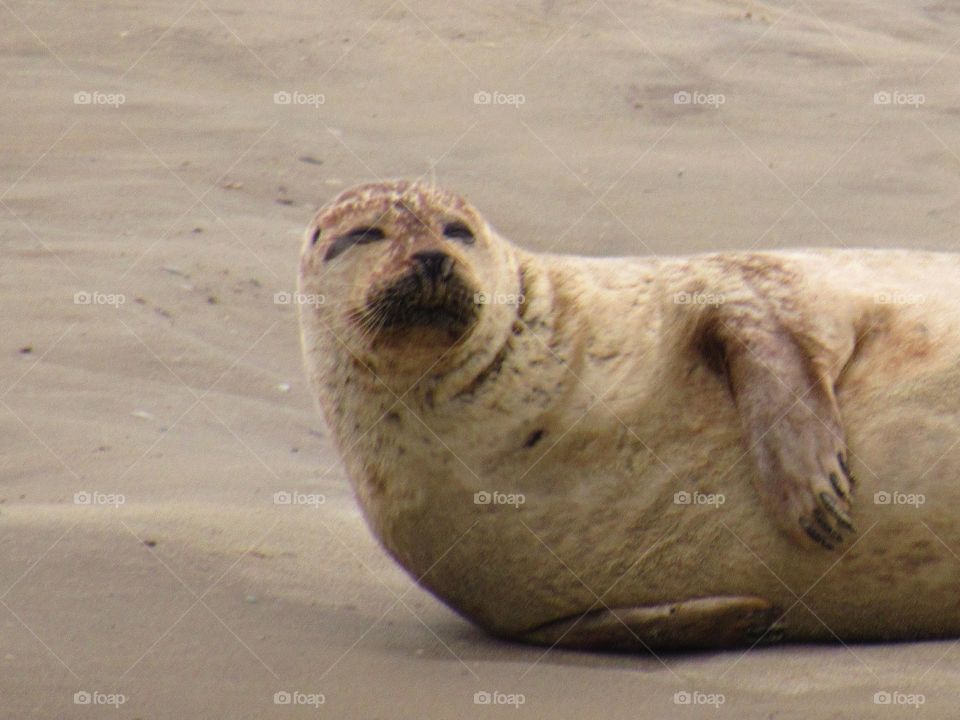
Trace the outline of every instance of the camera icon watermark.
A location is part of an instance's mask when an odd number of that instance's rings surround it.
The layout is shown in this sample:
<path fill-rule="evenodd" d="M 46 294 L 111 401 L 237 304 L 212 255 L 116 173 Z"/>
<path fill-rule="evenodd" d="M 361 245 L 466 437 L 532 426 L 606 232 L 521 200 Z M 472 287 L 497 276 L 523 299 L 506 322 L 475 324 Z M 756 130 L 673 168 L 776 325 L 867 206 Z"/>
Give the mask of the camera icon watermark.
<path fill-rule="evenodd" d="M 125 103 L 126 99 L 125 95 L 121 93 L 105 93 L 98 91 L 79 91 L 73 94 L 73 101 L 75 105 L 93 105 L 98 106 L 103 105 L 118 108 Z"/>
<path fill-rule="evenodd" d="M 317 509 L 326 502 L 325 495 L 316 493 L 304 493 L 296 491 L 289 491 L 281 490 L 273 494 L 273 504 L 283 506 L 308 506 Z"/>
<path fill-rule="evenodd" d="M 505 693 L 497 691 L 477 691 L 473 696 L 473 701 L 475 705 L 495 706 L 511 706 L 518 708 L 526 703 L 526 698 L 524 694 L 520 693 Z"/>
<path fill-rule="evenodd" d="M 917 508 L 925 504 L 926 498 L 924 494 L 918 493 L 905 493 L 897 491 L 879 491 L 874 494 L 874 503 L 878 505 L 909 506 Z"/>
<path fill-rule="evenodd" d="M 111 306 L 116 309 L 126 303 L 126 295 L 119 293 L 105 293 L 96 291 L 79 291 L 74 294 L 73 299 L 74 305 L 93 305 L 98 306 L 102 305 Z"/>
<path fill-rule="evenodd" d="M 525 495 L 521 493 L 506 493 L 495 491 L 479 491 L 474 494 L 473 499 L 474 505 L 504 505 L 511 506 L 516 508 L 525 503 Z"/>
<path fill-rule="evenodd" d="M 274 93 L 273 98 L 274 105 L 303 105 L 318 108 L 326 103 L 326 98 L 324 94 L 320 93 L 307 93 L 299 91 L 288 91 L 282 90 Z"/>
<path fill-rule="evenodd" d="M 489 91 L 481 90 L 473 94 L 473 103 L 476 105 L 505 105 L 517 108 L 525 103 L 525 95 L 518 93 L 505 93 L 497 91 Z"/>
<path fill-rule="evenodd" d="M 273 696 L 273 701 L 275 705 L 307 706 L 318 708 L 326 702 L 325 694 L 321 693 L 305 693 L 297 690 L 291 691 L 284 690 L 275 692 Z"/>
<path fill-rule="evenodd" d="M 125 495 L 118 493 L 106 493 L 98 491 L 89 491 L 84 490 L 74 493 L 73 501 L 75 505 L 82 506 L 102 506 L 118 508 L 125 504 Z"/>
<path fill-rule="evenodd" d="M 695 90 L 691 91 L 681 90 L 675 93 L 673 97 L 673 101 L 675 105 L 705 105 L 717 108 L 726 103 L 726 98 L 724 94 L 714 93 L 706 93 Z"/>
<path fill-rule="evenodd" d="M 896 90 L 891 91 L 880 91 L 875 93 L 873 97 L 873 102 L 875 105 L 892 106 L 910 106 L 916 108 L 924 104 L 926 100 L 925 95 L 918 93 L 909 93 Z"/>
<path fill-rule="evenodd" d="M 274 303 L 278 305 L 299 305 L 316 306 L 323 305 L 326 301 L 325 295 L 319 294 L 313 294 L 297 292 L 284 292 L 276 292 L 273 297 Z"/>

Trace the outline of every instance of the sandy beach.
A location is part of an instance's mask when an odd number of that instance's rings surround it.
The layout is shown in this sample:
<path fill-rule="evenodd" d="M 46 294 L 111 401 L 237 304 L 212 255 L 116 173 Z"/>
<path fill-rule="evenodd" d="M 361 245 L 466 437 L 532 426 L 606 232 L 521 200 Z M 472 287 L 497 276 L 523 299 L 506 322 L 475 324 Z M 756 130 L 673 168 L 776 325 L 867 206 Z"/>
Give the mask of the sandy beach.
<path fill-rule="evenodd" d="M 795 646 L 661 657 L 593 655 L 509 644 L 484 636 L 421 589 L 382 552 L 362 521 L 344 472 L 305 386 L 292 292 L 302 231 L 319 205 L 353 183 L 389 177 L 430 178 L 467 196 L 504 235 L 529 248 L 583 254 L 667 255 L 721 249 L 847 246 L 956 250 L 960 233 L 960 6 L 944 3 L 801 0 L 631 3 L 624 0 L 463 3 L 362 0 L 353 4 L 238 0 L 90 0 L 86 2 L 0 0 L 0 138 L 0 718 L 11 718 L 521 718 L 770 718 L 955 717 L 960 654 L 953 641 L 892 645 Z"/>

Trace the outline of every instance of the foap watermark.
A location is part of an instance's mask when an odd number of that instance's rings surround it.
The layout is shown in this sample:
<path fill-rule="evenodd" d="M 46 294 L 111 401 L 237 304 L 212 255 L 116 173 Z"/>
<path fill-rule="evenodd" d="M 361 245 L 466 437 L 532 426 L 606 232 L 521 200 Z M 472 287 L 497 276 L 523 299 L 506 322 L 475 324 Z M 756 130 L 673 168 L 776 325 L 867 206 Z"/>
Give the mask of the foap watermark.
<path fill-rule="evenodd" d="M 509 293 L 499 293 L 477 292 L 474 296 L 475 303 L 479 305 L 502 305 L 519 306 L 525 302 L 525 297 L 523 294 Z"/>
<path fill-rule="evenodd" d="M 310 93 L 299 91 L 288 91 L 282 90 L 274 93 L 273 98 L 274 105 L 300 105 L 311 106 L 318 108 L 326 102 L 325 94 L 319 93 Z"/>
<path fill-rule="evenodd" d="M 525 704 L 526 700 L 525 695 L 521 693 L 505 693 L 497 691 L 477 691 L 473 696 L 473 701 L 475 705 L 511 706 L 517 708 Z"/>
<path fill-rule="evenodd" d="M 108 493 L 97 491 L 88 491 L 85 490 L 74 493 L 73 501 L 75 505 L 86 506 L 104 506 L 118 508 L 125 504 L 125 495 L 118 493 Z"/>
<path fill-rule="evenodd" d="M 882 292 L 875 294 L 874 300 L 877 304 L 890 305 L 919 305 L 925 302 L 926 296 L 922 294 L 897 291 L 891 291 L 889 292 Z"/>
<path fill-rule="evenodd" d="M 878 505 L 889 505 L 918 507 L 926 503 L 926 498 L 924 494 L 916 493 L 905 493 L 897 491 L 890 492 L 886 491 L 879 491 L 874 494 L 874 503 Z"/>
<path fill-rule="evenodd" d="M 682 291 L 674 294 L 673 299 L 674 303 L 680 305 L 702 305 L 717 306 L 725 303 L 725 297 L 721 294 L 697 292 L 690 292 Z"/>
<path fill-rule="evenodd" d="M 725 503 L 725 495 L 718 493 L 702 493 L 698 491 L 691 492 L 685 491 L 680 491 L 674 494 L 674 504 L 679 505 L 686 505 L 709 506 L 718 507 Z"/>
<path fill-rule="evenodd" d="M 295 690 L 291 691 L 282 690 L 274 693 L 273 700 L 275 705 L 311 706 L 318 709 L 320 705 L 325 704 L 326 700 L 324 693 L 307 693 Z"/>
<path fill-rule="evenodd" d="M 79 91 L 73 94 L 73 102 L 77 105 L 87 105 L 108 106 L 118 108 L 125 103 L 126 99 L 124 94 L 120 93 L 106 93 L 98 91 Z"/>
<path fill-rule="evenodd" d="M 315 294 L 296 292 L 278 292 L 274 294 L 274 303 L 280 305 L 311 305 L 316 306 L 323 305 L 326 301 L 325 295 L 319 294 Z"/>
<path fill-rule="evenodd" d="M 690 691 L 682 690 L 676 692 L 673 697 L 673 701 L 675 705 L 698 706 L 711 706 L 718 708 L 726 702 L 725 696 L 720 693 L 707 693 L 696 690 Z"/>
<path fill-rule="evenodd" d="M 325 503 L 326 499 L 324 495 L 316 493 L 305 493 L 294 491 L 278 491 L 273 494 L 273 502 L 275 505 L 292 506 L 309 506 L 316 509 Z"/>
<path fill-rule="evenodd" d="M 525 104 L 525 95 L 518 93 L 506 93 L 498 91 L 479 91 L 473 94 L 473 101 L 475 105 L 504 105 L 518 107 Z"/>
<path fill-rule="evenodd" d="M 673 97 L 673 101 L 675 105 L 705 105 L 717 108 L 726 102 L 725 95 L 717 93 L 706 93 L 696 90 L 692 91 L 682 90 L 675 93 Z"/>
<path fill-rule="evenodd" d="M 919 709 L 926 701 L 925 695 L 918 693 L 905 693 L 898 691 L 878 691 L 873 696 L 873 704 L 878 705 L 907 706 Z"/>
<path fill-rule="evenodd" d="M 473 497 L 475 505 L 505 505 L 517 507 L 525 503 L 525 496 L 521 493 L 506 493 L 495 491 L 477 491 Z"/>
<path fill-rule="evenodd" d="M 74 693 L 73 697 L 73 701 L 75 705 L 111 706 L 117 709 L 122 705 L 126 703 L 127 699 L 125 695 L 121 693 L 107 693 L 99 691 L 90 691 L 82 690 Z"/>
<path fill-rule="evenodd" d="M 926 99 L 924 95 L 920 93 L 910 93 L 897 90 L 891 91 L 880 91 L 875 93 L 873 97 L 873 103 L 876 105 L 910 106 L 916 108 L 924 104 Z"/>
<path fill-rule="evenodd" d="M 126 298 L 124 294 L 118 293 L 107 293 L 96 291 L 79 291 L 74 294 L 73 301 L 75 305 L 104 305 L 116 308 L 126 303 Z"/>

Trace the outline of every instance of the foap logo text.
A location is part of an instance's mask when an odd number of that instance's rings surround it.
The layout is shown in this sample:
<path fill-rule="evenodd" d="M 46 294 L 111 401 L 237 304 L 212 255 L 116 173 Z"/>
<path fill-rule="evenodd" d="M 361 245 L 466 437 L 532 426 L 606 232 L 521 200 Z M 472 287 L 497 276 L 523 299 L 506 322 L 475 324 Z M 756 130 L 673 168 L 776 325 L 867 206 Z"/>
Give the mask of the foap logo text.
<path fill-rule="evenodd" d="M 93 690 L 94 691 L 82 690 L 74 693 L 73 698 L 74 705 L 107 706 L 117 708 L 126 703 L 127 699 L 125 695 L 121 693 L 109 693 Z"/>
<path fill-rule="evenodd" d="M 296 292 L 288 292 L 284 291 L 275 293 L 273 297 L 274 303 L 278 305 L 293 305 L 316 306 L 325 304 L 326 300 L 325 296 L 321 294 L 315 294 Z"/>
<path fill-rule="evenodd" d="M 505 493 L 497 491 L 487 491 L 485 490 L 474 493 L 473 500 L 475 505 L 484 505 L 507 506 L 518 507 L 525 503 L 525 495 L 521 493 Z"/>
<path fill-rule="evenodd" d="M 873 697 L 873 701 L 875 705 L 891 706 L 912 707 L 918 709 L 927 702 L 925 695 L 918 693 L 905 693 L 897 690 L 891 691 L 883 690 L 875 693 Z"/>
<path fill-rule="evenodd" d="M 680 90 L 675 93 L 673 97 L 673 101 L 675 105 L 680 105 L 709 106 L 717 108 L 725 104 L 726 100 L 725 95 L 718 93 L 706 93 L 696 90 L 691 91 L 685 90 Z"/>
<path fill-rule="evenodd" d="M 273 504 L 283 506 L 307 506 L 317 509 L 326 502 L 325 495 L 317 493 L 306 493 L 302 492 L 281 490 L 273 494 Z"/>
<path fill-rule="evenodd" d="M 473 101 L 475 105 L 500 105 L 511 106 L 518 108 L 526 102 L 524 94 L 518 93 L 506 93 L 498 91 L 488 91 L 482 90 L 476 92 L 473 97 Z"/>
<path fill-rule="evenodd" d="M 299 91 L 290 91 L 282 90 L 274 93 L 273 97 L 273 101 L 275 105 L 308 106 L 318 108 L 326 103 L 326 98 L 324 94 L 320 93 L 311 93 Z"/>
<path fill-rule="evenodd" d="M 285 690 L 274 692 L 273 701 L 275 705 L 306 706 L 317 708 L 321 705 L 325 704 L 326 698 L 323 693 L 309 693 L 296 690 L 289 691 Z"/>
<path fill-rule="evenodd" d="M 525 704 L 526 700 L 525 695 L 521 693 L 507 693 L 496 691 L 479 691 L 473 694 L 473 701 L 475 705 L 492 706 L 510 706 L 517 708 Z"/>
<path fill-rule="evenodd" d="M 108 493 L 97 491 L 91 491 L 84 490 L 74 493 L 73 500 L 75 505 L 84 506 L 103 506 L 117 508 L 125 504 L 125 495 L 118 493 Z"/>
<path fill-rule="evenodd" d="M 74 293 L 73 299 L 74 305 L 95 306 L 108 306 L 117 308 L 126 303 L 126 295 L 119 293 L 106 293 L 94 290 L 95 291 L 79 291 Z"/>
<path fill-rule="evenodd" d="M 720 493 L 704 493 L 697 491 L 692 492 L 686 491 L 678 491 L 674 496 L 674 504 L 679 505 L 706 506 L 718 507 L 725 503 L 725 496 Z"/>
<path fill-rule="evenodd" d="M 673 701 L 675 705 L 691 706 L 711 706 L 718 708 L 727 702 L 725 696 L 720 693 L 709 693 L 696 690 L 682 690 L 676 692 L 673 697 Z"/>
<path fill-rule="evenodd" d="M 79 105 L 106 106 L 118 108 L 125 103 L 126 99 L 125 95 L 121 93 L 106 93 L 98 91 L 88 91 L 84 90 L 74 93 L 73 100 L 74 104 Z"/>

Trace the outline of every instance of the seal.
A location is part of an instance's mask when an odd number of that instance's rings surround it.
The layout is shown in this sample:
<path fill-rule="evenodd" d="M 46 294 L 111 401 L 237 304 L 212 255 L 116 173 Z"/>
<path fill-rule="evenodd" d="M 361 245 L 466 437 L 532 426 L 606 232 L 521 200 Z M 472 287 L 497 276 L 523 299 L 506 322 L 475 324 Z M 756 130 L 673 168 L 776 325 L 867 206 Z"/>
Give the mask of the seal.
<path fill-rule="evenodd" d="M 309 380 L 370 528 L 385 548 L 419 583 L 464 616 L 497 636 L 554 646 L 618 650 L 700 648 L 788 640 L 871 640 L 945 637 L 960 634 L 960 301 L 960 255 L 905 251 L 845 250 L 722 253 L 670 258 L 592 258 L 531 253 L 499 236 L 472 205 L 454 193 L 417 183 L 392 181 L 350 188 L 320 210 L 308 228 L 300 262 L 299 289 L 324 301 L 300 306 L 302 346 Z"/>

